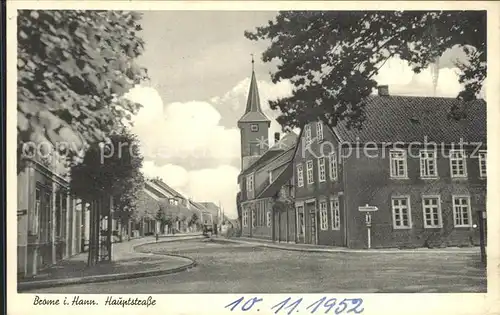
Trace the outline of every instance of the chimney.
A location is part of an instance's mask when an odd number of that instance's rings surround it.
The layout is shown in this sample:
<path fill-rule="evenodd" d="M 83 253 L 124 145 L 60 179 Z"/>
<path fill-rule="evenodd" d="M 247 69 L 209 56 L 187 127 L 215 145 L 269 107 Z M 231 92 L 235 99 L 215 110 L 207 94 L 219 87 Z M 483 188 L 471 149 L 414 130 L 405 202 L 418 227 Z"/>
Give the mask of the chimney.
<path fill-rule="evenodd" d="M 280 134 L 281 133 L 278 132 L 274 133 L 274 137 L 275 143 L 276 143 L 280 141 Z"/>
<path fill-rule="evenodd" d="M 389 86 L 387 85 L 380 85 L 377 87 L 378 91 L 378 95 L 381 96 L 389 96 Z"/>

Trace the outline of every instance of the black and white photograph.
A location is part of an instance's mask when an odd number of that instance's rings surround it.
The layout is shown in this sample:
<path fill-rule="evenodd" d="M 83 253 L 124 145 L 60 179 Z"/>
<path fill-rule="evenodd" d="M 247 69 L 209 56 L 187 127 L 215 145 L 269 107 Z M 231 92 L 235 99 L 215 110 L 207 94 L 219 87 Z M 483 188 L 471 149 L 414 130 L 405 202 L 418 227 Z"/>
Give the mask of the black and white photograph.
<path fill-rule="evenodd" d="M 53 7 L 20 7 L 11 10 L 16 39 L 16 98 L 12 95 L 7 107 L 17 106 L 17 116 L 7 116 L 10 129 L 17 117 L 17 157 L 10 156 L 18 180 L 9 187 L 17 193 L 17 227 L 9 214 L 9 244 L 18 251 L 8 270 L 11 277 L 17 264 L 16 294 L 29 296 L 32 307 L 50 305 L 56 295 L 68 295 L 68 306 L 119 305 L 129 294 L 138 296 L 149 306 L 163 294 L 233 294 L 220 309 L 229 312 L 259 294 L 359 294 L 408 293 L 444 293 L 491 294 L 491 272 L 498 273 L 498 241 L 489 234 L 498 231 L 498 208 L 492 210 L 486 184 L 499 174 L 488 151 L 492 125 L 486 90 L 497 91 L 487 73 L 487 63 L 499 55 L 487 56 L 492 16 L 484 2 L 456 4 L 454 9 L 419 8 L 365 9 L 360 5 L 358 10 L 287 8 L 285 4 L 261 11 L 257 5 L 239 9 L 169 10 L 167 4 L 155 10 L 155 1 L 130 7 L 119 1 L 90 9 L 56 2 Z M 362 312 L 360 297 L 337 308 L 341 295 L 330 305 L 325 301 L 285 302 L 271 310 L 253 306 L 250 312 L 296 314 Z M 103 296 L 99 302 L 86 298 L 88 294 Z M 494 200 L 499 190 L 489 184 Z"/>

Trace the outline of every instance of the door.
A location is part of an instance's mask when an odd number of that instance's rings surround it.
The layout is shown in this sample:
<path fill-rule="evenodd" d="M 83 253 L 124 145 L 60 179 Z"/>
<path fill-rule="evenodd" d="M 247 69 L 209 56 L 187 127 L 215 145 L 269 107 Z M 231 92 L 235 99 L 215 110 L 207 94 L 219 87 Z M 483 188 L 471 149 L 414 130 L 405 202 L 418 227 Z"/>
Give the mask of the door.
<path fill-rule="evenodd" d="M 305 224 L 304 211 L 304 207 L 302 206 L 298 206 L 297 209 L 297 242 L 300 243 L 305 243 Z"/>
<path fill-rule="evenodd" d="M 307 224 L 305 234 L 306 232 L 305 242 L 309 244 L 317 244 L 317 218 L 316 205 L 315 201 L 310 203 L 306 203 L 306 211 L 308 215 L 307 219 L 306 217 Z"/>

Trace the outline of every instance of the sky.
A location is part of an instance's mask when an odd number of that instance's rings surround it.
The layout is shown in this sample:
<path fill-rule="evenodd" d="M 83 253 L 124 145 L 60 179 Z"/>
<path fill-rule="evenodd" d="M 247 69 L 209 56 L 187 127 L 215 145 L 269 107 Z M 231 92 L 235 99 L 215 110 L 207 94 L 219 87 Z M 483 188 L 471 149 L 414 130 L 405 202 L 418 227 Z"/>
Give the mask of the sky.
<path fill-rule="evenodd" d="M 237 120 L 243 115 L 251 76 L 251 54 L 255 55 L 255 69 L 263 109 L 272 122 L 269 134 L 282 130 L 273 119 L 279 115 L 270 109 L 267 101 L 290 95 L 292 91 L 291 83 L 284 81 L 273 85 L 269 73 L 275 65 L 261 63 L 260 58 L 268 43 L 251 41 L 244 37 L 244 31 L 263 25 L 276 16 L 277 12 L 269 11 L 145 11 L 141 23 L 143 30 L 140 34 L 146 43 L 145 52 L 137 62 L 148 69 L 150 81 L 134 88 L 125 96 L 144 105 L 135 117 L 133 130 L 139 137 L 145 160 L 143 170 L 146 176 L 158 176 L 175 189 L 196 201 L 211 201 L 222 206 L 229 217 L 236 218 L 237 175 L 240 171 L 240 141 Z M 431 73 L 428 68 L 416 76 L 406 63 L 394 57 L 384 65 L 376 79 L 379 84 L 388 84 L 392 95 L 434 96 Z M 435 96 L 455 97 L 461 88 L 453 61 L 462 57 L 459 49 L 445 52 L 440 61 L 440 72 Z"/>

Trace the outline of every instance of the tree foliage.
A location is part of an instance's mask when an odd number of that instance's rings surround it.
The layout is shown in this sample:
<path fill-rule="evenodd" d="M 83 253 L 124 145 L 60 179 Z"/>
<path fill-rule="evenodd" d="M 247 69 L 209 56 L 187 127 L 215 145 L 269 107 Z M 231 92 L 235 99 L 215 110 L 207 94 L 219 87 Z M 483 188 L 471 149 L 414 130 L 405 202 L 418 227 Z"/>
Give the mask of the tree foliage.
<path fill-rule="evenodd" d="M 136 136 L 125 129 L 120 130 L 122 131 L 111 134 L 108 143 L 93 144 L 86 152 L 82 162 L 76 165 L 71 168 L 71 189 L 74 194 L 82 198 L 89 200 L 93 200 L 97 197 L 102 196 L 113 196 L 114 204 L 114 208 L 117 216 L 128 216 L 136 210 L 140 192 L 144 185 L 144 177 L 141 171 L 143 160 L 139 150 L 139 142 Z"/>
<path fill-rule="evenodd" d="M 281 114 L 277 120 L 282 126 L 299 127 L 312 119 L 320 118 L 334 127 L 339 121 L 346 121 L 348 127 L 360 127 L 365 119 L 362 100 L 369 95 L 377 84 L 374 78 L 380 68 L 390 57 L 397 56 L 409 63 L 416 74 L 431 64 L 448 49 L 457 46 L 464 47 L 468 61 L 456 65 L 462 70 L 458 81 L 464 84 L 464 89 L 457 97 L 464 100 L 473 100 L 480 91 L 486 76 L 486 11 L 356 11 L 285 11 L 279 13 L 274 21 L 269 21 L 268 25 L 259 27 L 253 32 L 245 32 L 245 36 L 252 40 L 266 40 L 272 42 L 262 56 L 264 63 L 276 59 L 280 61 L 277 70 L 270 74 L 274 83 L 286 79 L 290 80 L 294 86 L 294 95 L 269 102 L 272 109 L 280 108 Z"/>
<path fill-rule="evenodd" d="M 20 10 L 17 17 L 18 27 L 18 82 L 18 147 L 29 140 L 35 143 L 50 143 L 60 150 L 64 150 L 68 157 L 73 158 L 90 144 L 104 140 L 109 133 L 130 120 L 132 114 L 138 110 L 139 104 L 133 103 L 122 97 L 129 89 L 148 76 L 146 70 L 135 63 L 135 59 L 143 52 L 144 42 L 136 33 L 141 30 L 139 14 L 135 12 L 84 10 Z"/>

